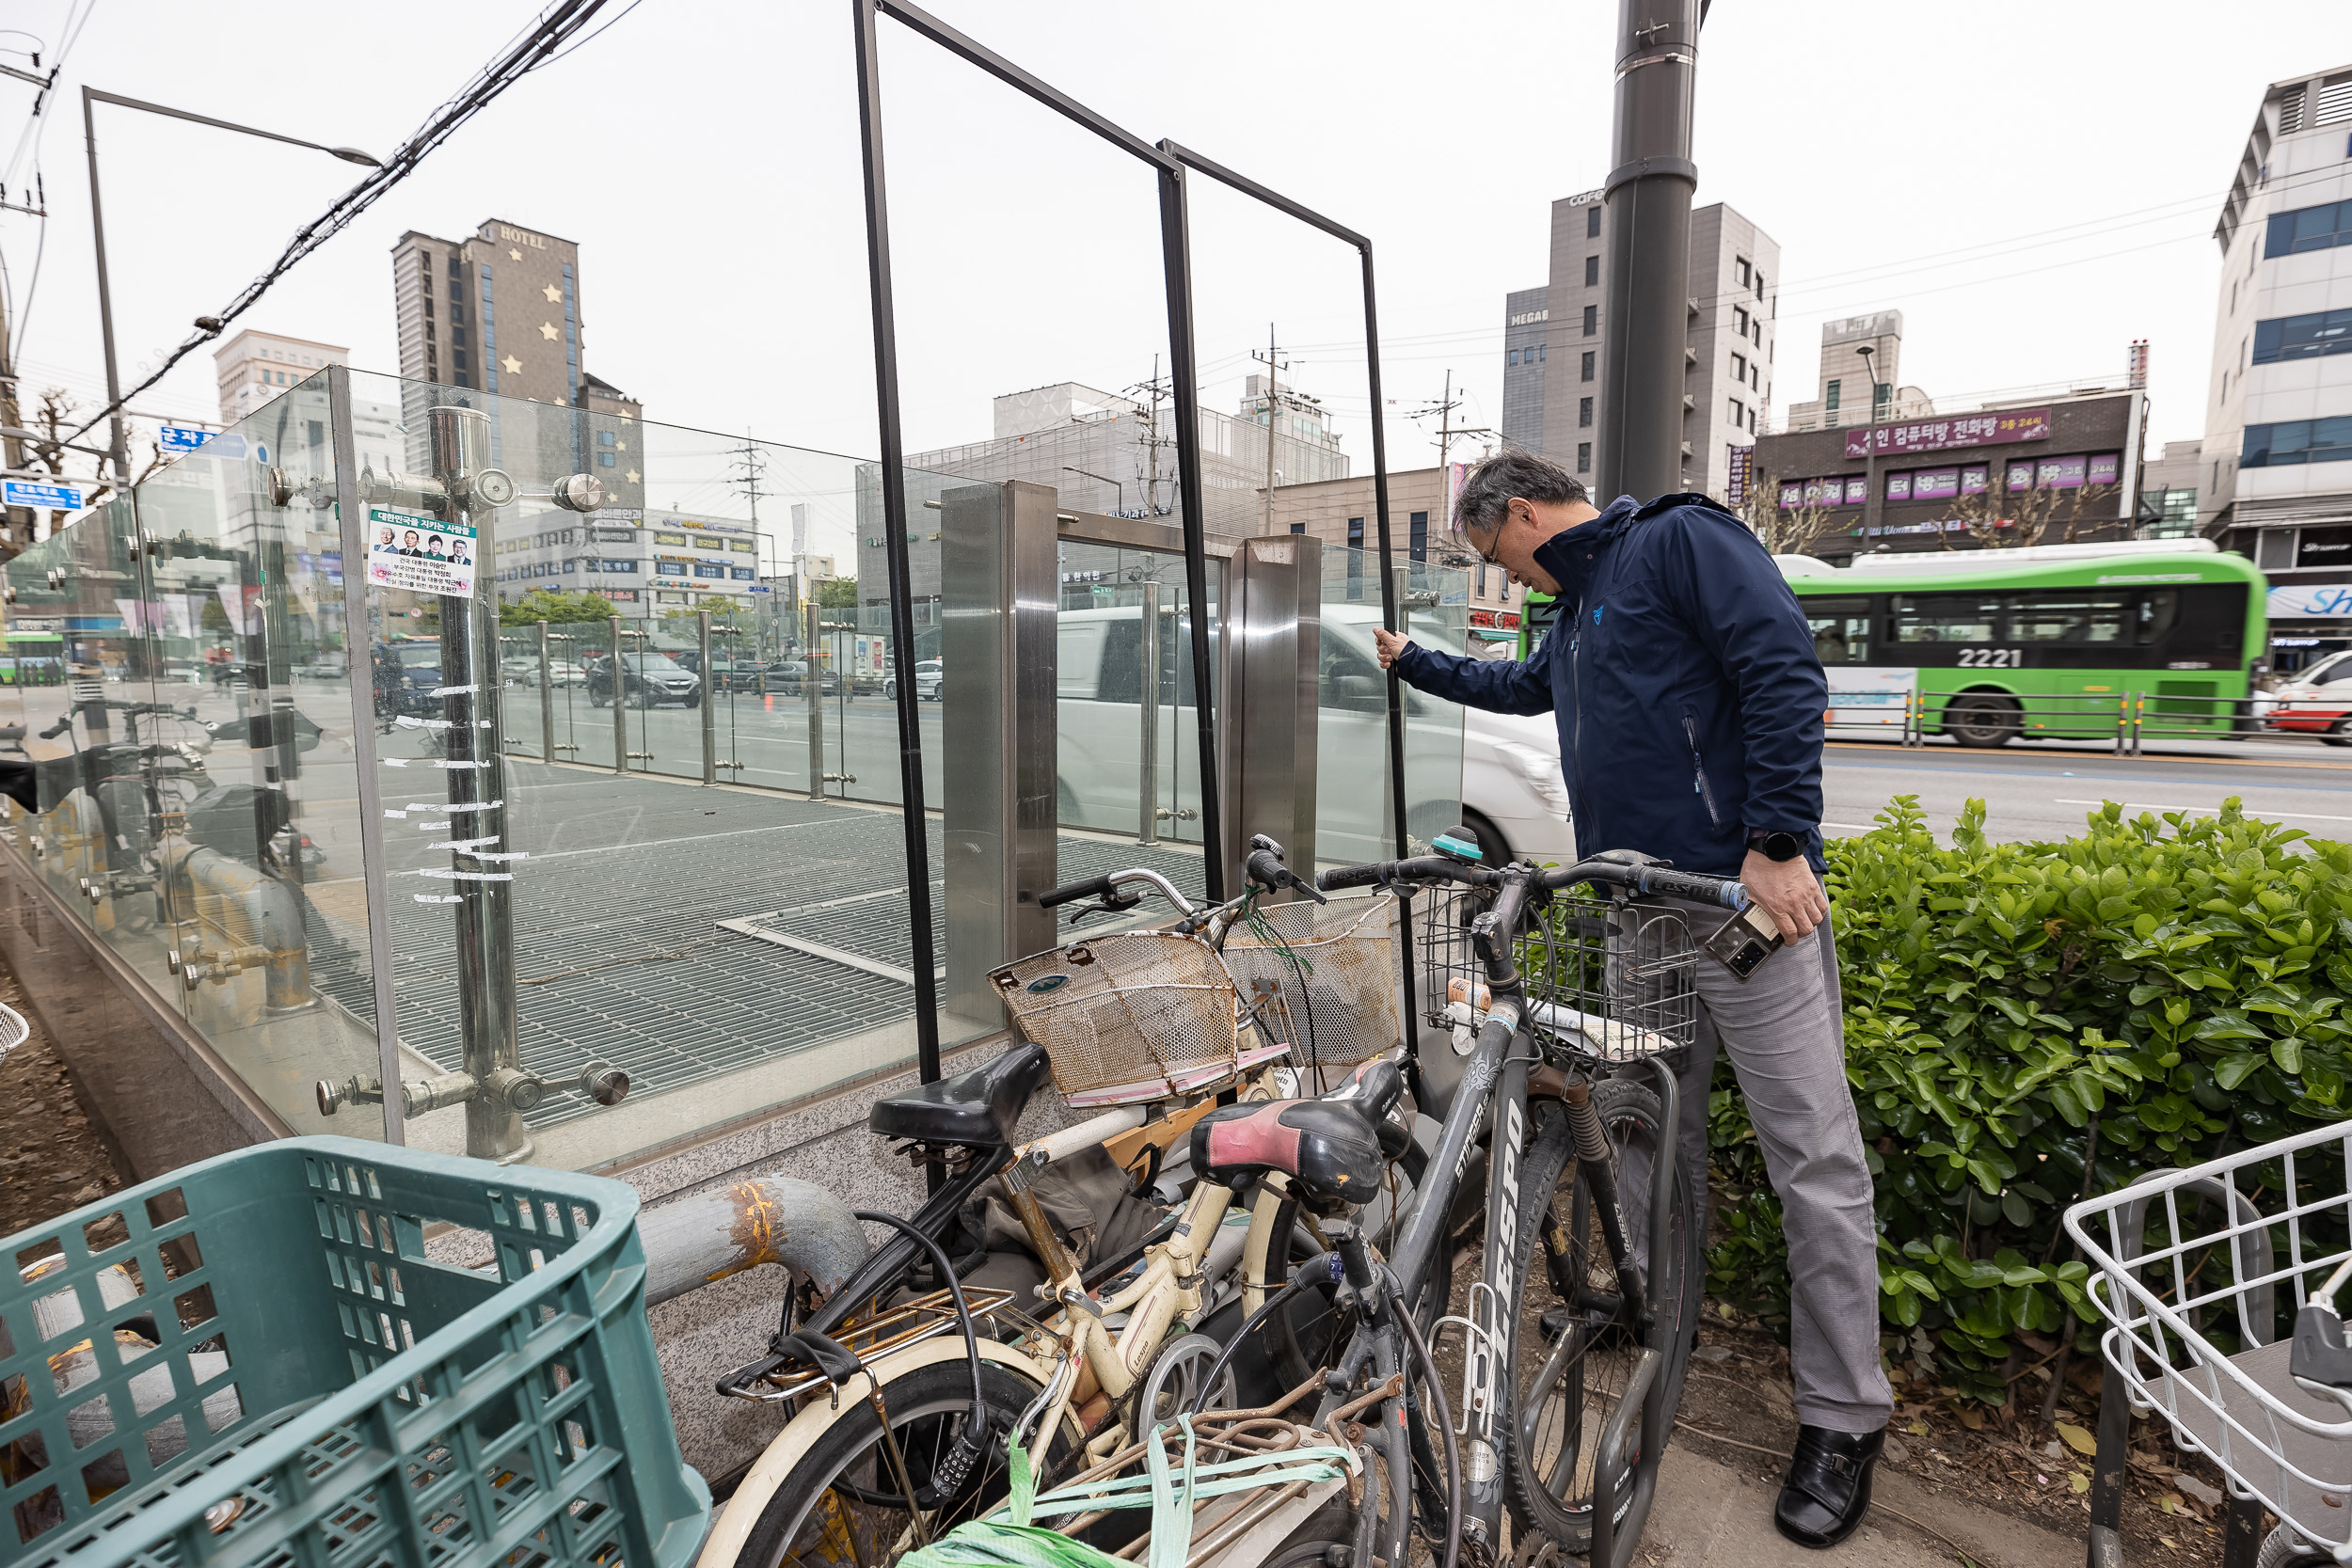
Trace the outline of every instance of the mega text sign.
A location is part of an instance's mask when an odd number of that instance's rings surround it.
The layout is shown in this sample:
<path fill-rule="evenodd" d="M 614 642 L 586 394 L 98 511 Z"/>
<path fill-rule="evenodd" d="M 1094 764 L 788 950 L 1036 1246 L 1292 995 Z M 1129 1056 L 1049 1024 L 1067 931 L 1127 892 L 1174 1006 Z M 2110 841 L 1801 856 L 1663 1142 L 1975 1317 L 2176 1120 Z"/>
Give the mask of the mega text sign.
<path fill-rule="evenodd" d="M 1920 420 L 1850 430 L 1846 436 L 1845 456 L 1863 457 L 1875 452 L 1899 454 L 2048 439 L 2051 434 L 2051 409 L 2046 407 Z"/>

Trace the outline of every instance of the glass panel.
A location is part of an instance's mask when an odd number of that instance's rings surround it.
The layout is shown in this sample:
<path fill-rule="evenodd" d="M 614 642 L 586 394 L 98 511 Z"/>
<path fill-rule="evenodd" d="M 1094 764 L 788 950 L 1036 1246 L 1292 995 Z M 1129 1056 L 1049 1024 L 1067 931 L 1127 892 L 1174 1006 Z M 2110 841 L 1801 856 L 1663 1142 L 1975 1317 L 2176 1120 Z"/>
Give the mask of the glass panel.
<path fill-rule="evenodd" d="M 1321 644 L 1318 660 L 1316 851 L 1319 865 L 1343 865 L 1392 858 L 1394 850 L 1386 712 L 1387 679 L 1378 668 L 1372 632 L 1381 624 L 1377 554 L 1327 546 L 1322 554 Z M 1524 749 L 1549 746 L 1551 774 L 1557 777 L 1557 743 L 1545 740 L 1550 724 L 1476 713 L 1406 688 L 1407 832 L 1420 843 L 1463 819 L 1466 746 L 1511 769 L 1478 802 L 1491 817 L 1519 829 L 1516 840 L 1550 842 L 1536 821 L 1544 814 L 1540 804 L 1531 808 L 1517 782 L 1540 765 L 1496 750 L 1506 740 Z M 1438 566 L 1414 565 L 1406 596 L 1409 634 L 1417 643 L 1451 655 L 1467 653 L 1469 573 Z"/>
<path fill-rule="evenodd" d="M 449 1106 L 409 1119 L 412 1145 L 482 1152 L 529 1140 L 532 1161 L 578 1166 L 603 1162 L 907 1059 L 914 1053 L 913 993 L 894 711 L 883 691 L 898 676 L 880 582 L 833 591 L 814 649 L 797 620 L 802 578 L 854 558 L 858 492 L 872 467 L 852 459 L 631 420 L 607 431 L 581 410 L 358 376 L 359 395 L 401 406 L 411 470 L 431 479 L 436 404 L 479 419 L 515 494 L 472 516 L 504 626 L 481 627 L 494 673 L 480 692 L 434 694 L 453 685 L 448 619 L 464 599 L 371 583 L 371 610 L 399 676 L 378 679 L 377 723 L 399 1043 L 411 1084 L 498 1064 L 505 1029 L 464 978 L 464 954 L 485 930 L 514 970 L 511 1064 L 539 1088 L 528 1107 Z M 940 754 L 935 704 L 923 705 L 928 791 L 936 803 L 953 763 Z M 567 512 L 554 497 L 576 471 L 604 478 L 601 507 Z M 626 1099 L 602 1105 L 580 1078 L 598 1060 L 630 1075 Z M 382 487 L 369 505 L 437 518 L 429 485 L 405 499 Z M 824 747 L 824 799 L 810 800 L 810 696 Z M 493 719 L 506 745 L 466 758 L 461 740 Z M 613 467 L 572 467 L 602 434 L 612 435 Z M 723 787 L 701 787 L 706 713 Z M 537 640 L 539 617 L 548 617 L 548 681 L 540 690 Z M 759 468 L 757 499 L 739 487 L 748 461 Z M 695 612 L 714 619 L 707 666 Z M 549 764 L 542 705 L 556 733 Z"/>
<path fill-rule="evenodd" d="M 2126 627 L 2136 617 L 2136 600 L 2120 595 L 2085 595 L 2058 593 L 2020 594 L 2010 611 L 2009 641 L 2088 645 L 2122 643 Z"/>
<path fill-rule="evenodd" d="M 1817 656 L 1824 666 L 1868 664 L 1869 603 L 1868 599 L 1833 600 L 1807 598 L 1801 600 L 1811 628 Z"/>
<path fill-rule="evenodd" d="M 1909 643 L 1967 643 L 1996 640 L 1995 626 L 2002 608 L 1998 597 L 1969 595 L 1899 598 L 1893 619 L 1895 641 Z"/>
<path fill-rule="evenodd" d="M 1131 843 L 1200 844 L 1198 721 L 1185 563 L 1181 553 L 1150 551 L 1065 539 L 1059 546 L 1059 610 L 1057 640 L 1057 816 L 1062 828 L 1122 835 Z M 1156 666 L 1154 768 L 1148 807 L 1143 775 L 1146 665 Z M 1065 832 L 1062 864 L 1064 881 L 1091 874 L 1092 864 Z M 1158 607 L 1157 649 L 1148 660 L 1142 630 L 1147 584 Z M 1209 577 L 1214 640 L 1224 562 L 1211 559 Z M 1179 885 L 1191 890 L 1200 882 L 1195 855 Z M 1219 669 L 1220 648 L 1212 641 L 1212 670 Z"/>

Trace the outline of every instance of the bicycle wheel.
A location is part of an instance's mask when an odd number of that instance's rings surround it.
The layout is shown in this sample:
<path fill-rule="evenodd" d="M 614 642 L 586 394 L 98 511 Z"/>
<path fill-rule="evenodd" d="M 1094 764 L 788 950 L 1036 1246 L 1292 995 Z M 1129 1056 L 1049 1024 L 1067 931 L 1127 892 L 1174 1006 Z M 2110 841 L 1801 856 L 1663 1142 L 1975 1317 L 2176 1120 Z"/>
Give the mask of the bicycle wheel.
<path fill-rule="evenodd" d="M 821 1433 L 783 1481 L 750 1531 L 737 1563 L 742 1568 L 885 1568 L 915 1546 L 897 1468 L 881 1438 L 882 1425 L 869 1401 L 843 1403 L 839 1418 Z M 969 1364 L 961 1359 L 921 1366 L 887 1382 L 882 1389 L 892 1430 L 918 1498 L 929 1492 L 935 1466 L 965 1427 L 972 1398 Z M 991 1445 L 961 1487 L 924 1512 L 926 1533 L 934 1541 L 956 1524 L 981 1516 L 1002 1503 L 1010 1489 L 1002 1435 L 1040 1392 L 1034 1384 L 998 1362 L 983 1362 L 980 1382 L 991 1428 Z"/>
<path fill-rule="evenodd" d="M 1504 1382 L 1505 1495 L 1520 1527 L 1540 1529 L 1571 1554 L 1590 1549 L 1596 1450 L 1638 1358 L 1637 1332 L 1616 1316 L 1618 1283 L 1588 1182 L 1574 1158 L 1573 1138 L 1565 1113 L 1547 1116 L 1521 1170 L 1522 1192 L 1549 1194 L 1549 1205 L 1526 1208 L 1517 1246 L 1515 1367 Z M 1654 1309 L 1665 1317 L 1667 1408 L 1677 1404 L 1698 1304 L 1696 1197 L 1683 1161 L 1676 1160 L 1672 1236 L 1663 1259 L 1652 1259 L 1648 1289 Z M 1638 1149 L 1654 1159 L 1661 1146 L 1660 1101 L 1648 1088 L 1612 1079 L 1595 1085 L 1594 1104 L 1622 1167 L 1627 1151 Z M 1619 1194 L 1636 1250 L 1644 1248 L 1649 1214 L 1642 1194 Z M 1656 1458 L 1636 1453 L 1632 1465 Z"/>

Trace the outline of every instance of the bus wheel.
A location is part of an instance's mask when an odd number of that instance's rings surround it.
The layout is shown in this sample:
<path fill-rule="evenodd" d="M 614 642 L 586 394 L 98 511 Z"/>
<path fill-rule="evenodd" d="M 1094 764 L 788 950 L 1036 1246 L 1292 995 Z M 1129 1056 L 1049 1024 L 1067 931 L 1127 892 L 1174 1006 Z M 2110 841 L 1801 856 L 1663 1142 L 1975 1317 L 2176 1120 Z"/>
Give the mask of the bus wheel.
<path fill-rule="evenodd" d="M 2010 698 L 1989 693 L 1972 693 L 1956 698 L 1946 709 L 1943 727 L 1963 747 L 1991 748 L 2002 746 L 2020 734 L 2021 719 L 2018 705 Z"/>

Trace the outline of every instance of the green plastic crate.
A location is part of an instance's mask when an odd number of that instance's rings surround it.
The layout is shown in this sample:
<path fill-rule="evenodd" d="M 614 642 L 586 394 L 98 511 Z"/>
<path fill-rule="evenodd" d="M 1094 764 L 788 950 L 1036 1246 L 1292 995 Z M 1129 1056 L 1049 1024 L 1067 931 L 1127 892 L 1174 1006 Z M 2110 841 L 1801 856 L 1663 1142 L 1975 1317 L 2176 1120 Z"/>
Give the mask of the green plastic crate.
<path fill-rule="evenodd" d="M 644 1269 L 632 1189 L 610 1180 L 436 1155 L 348 1139 L 318 1137 L 274 1142 L 187 1167 L 9 1239 L 0 1292 L 0 1561 L 99 1568 L 123 1564 L 561 1568 L 682 1568 L 700 1544 L 709 1507 L 708 1489 L 680 1455 L 643 1305 Z"/>

